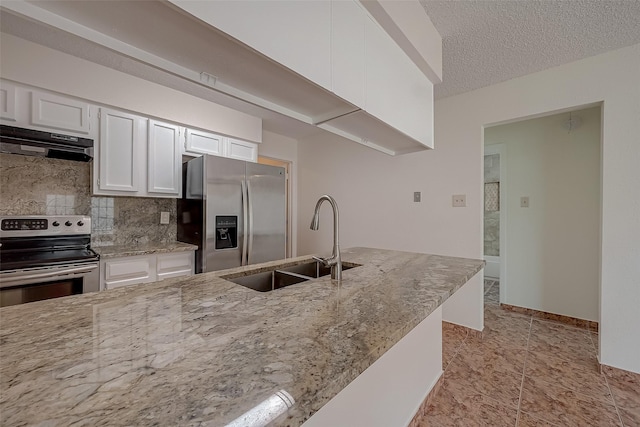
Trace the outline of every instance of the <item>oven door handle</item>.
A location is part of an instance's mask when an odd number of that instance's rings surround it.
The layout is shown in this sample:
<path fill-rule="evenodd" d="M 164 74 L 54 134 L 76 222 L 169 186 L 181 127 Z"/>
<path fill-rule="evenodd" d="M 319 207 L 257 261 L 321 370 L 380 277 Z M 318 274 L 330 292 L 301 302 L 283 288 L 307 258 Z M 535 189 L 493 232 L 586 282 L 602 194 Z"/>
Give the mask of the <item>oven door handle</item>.
<path fill-rule="evenodd" d="M 98 268 L 98 264 L 84 265 L 86 266 L 68 268 L 66 269 L 55 269 L 41 273 L 27 274 L 21 274 L 21 272 L 10 272 L 0 275 L 0 287 L 11 286 L 13 283 L 18 282 L 22 283 L 25 281 L 36 279 L 40 279 L 64 277 L 72 274 L 77 275 L 82 273 L 86 273 Z"/>

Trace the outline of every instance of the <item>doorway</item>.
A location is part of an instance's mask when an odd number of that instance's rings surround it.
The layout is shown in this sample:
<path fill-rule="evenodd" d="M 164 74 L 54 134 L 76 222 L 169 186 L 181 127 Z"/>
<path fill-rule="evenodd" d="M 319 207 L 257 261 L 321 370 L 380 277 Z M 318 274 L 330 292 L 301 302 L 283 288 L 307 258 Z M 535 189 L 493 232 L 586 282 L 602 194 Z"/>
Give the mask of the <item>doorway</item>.
<path fill-rule="evenodd" d="M 484 128 L 485 155 L 499 154 L 499 205 L 485 207 L 485 218 L 499 206 L 499 222 L 500 303 L 546 313 L 591 321 L 599 321 L 599 292 L 601 183 L 601 106 L 563 111 L 562 112 Z M 490 166 L 496 157 L 485 157 Z M 491 239 L 495 233 L 491 230 L 486 237 Z"/>
<path fill-rule="evenodd" d="M 285 182 L 286 206 L 285 210 L 286 214 L 285 238 L 286 244 L 286 257 L 288 258 L 292 257 L 292 220 L 291 222 L 292 214 L 292 193 L 290 178 L 291 162 L 283 160 L 262 156 L 258 156 L 258 163 L 285 168 Z"/>

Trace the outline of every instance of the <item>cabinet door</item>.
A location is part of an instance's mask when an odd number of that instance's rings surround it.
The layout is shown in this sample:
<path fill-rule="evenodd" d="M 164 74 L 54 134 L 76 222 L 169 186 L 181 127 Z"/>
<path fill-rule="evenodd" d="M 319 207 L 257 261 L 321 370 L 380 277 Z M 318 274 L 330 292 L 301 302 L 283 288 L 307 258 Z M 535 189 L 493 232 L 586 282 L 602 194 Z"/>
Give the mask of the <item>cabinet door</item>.
<path fill-rule="evenodd" d="M 182 252 L 163 254 L 157 254 L 157 276 L 158 280 L 176 277 L 189 276 L 193 274 L 194 270 L 194 251 L 188 251 L 186 252 Z"/>
<path fill-rule="evenodd" d="M 102 261 L 102 279 L 103 284 L 102 289 L 106 290 L 129 285 L 145 283 L 156 281 L 156 255 L 145 255 L 143 256 L 136 256 L 107 259 Z"/>
<path fill-rule="evenodd" d="M 180 137 L 180 130 L 179 126 L 165 123 L 153 120 L 149 120 L 148 139 L 148 182 L 147 193 L 159 193 L 167 195 L 179 196 L 181 189 L 181 157 L 179 137 Z"/>
<path fill-rule="evenodd" d="M 331 85 L 331 1 L 325 1 L 250 0 L 240 1 L 205 1 L 171 0 L 173 4 L 202 20 L 315 83 L 329 90 Z"/>
<path fill-rule="evenodd" d="M 145 119 L 141 117 L 103 108 L 100 112 L 100 124 L 99 159 L 98 188 L 102 190 L 115 191 L 127 193 L 134 193 L 140 191 L 140 145 L 144 148 L 143 127 Z"/>
<path fill-rule="evenodd" d="M 331 59 L 332 73 L 332 91 L 341 98 L 359 107 L 364 109 L 365 61 L 365 23 L 368 18 L 364 10 L 356 0 L 332 0 L 332 29 L 331 33 L 332 43 Z"/>
<path fill-rule="evenodd" d="M 12 84 L 1 80 L 0 85 L 0 118 L 10 121 L 15 122 L 16 120 L 16 87 Z"/>
<path fill-rule="evenodd" d="M 226 138 L 226 157 L 253 162 L 257 162 L 257 158 L 258 154 L 257 145 L 253 143 L 235 139 L 233 138 Z"/>
<path fill-rule="evenodd" d="M 31 124 L 47 128 L 86 134 L 90 133 L 89 110 L 89 104 L 84 102 L 37 91 L 31 91 Z"/>
<path fill-rule="evenodd" d="M 370 114 L 405 134 L 429 147 L 433 147 L 433 85 L 404 52 L 400 49 L 389 35 L 372 19 L 367 18 L 365 28 L 365 110 Z"/>
<path fill-rule="evenodd" d="M 212 133 L 191 129 L 186 129 L 185 154 L 206 154 L 224 156 L 224 150 L 223 137 Z"/>

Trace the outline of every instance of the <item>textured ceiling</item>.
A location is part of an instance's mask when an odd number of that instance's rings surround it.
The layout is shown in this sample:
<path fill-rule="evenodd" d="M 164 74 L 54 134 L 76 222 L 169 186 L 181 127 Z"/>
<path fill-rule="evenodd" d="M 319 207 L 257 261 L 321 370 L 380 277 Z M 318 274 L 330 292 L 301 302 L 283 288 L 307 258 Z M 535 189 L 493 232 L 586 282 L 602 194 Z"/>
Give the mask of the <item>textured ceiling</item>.
<path fill-rule="evenodd" d="M 483 87 L 587 57 L 640 42 L 640 0 L 556 0 L 534 1 L 530 0 L 450 1 L 420 0 L 434 25 L 443 38 L 443 82 L 435 86 L 435 98 L 442 98 Z"/>

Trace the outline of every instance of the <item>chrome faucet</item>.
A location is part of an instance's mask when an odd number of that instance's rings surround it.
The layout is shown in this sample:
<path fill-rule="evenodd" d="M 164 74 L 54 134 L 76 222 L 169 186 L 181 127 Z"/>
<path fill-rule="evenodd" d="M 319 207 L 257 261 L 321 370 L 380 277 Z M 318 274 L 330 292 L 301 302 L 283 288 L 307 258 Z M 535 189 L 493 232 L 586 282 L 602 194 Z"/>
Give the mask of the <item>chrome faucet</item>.
<path fill-rule="evenodd" d="M 326 258 L 312 257 L 326 266 L 331 268 L 331 278 L 337 281 L 341 281 L 342 275 L 342 265 L 339 244 L 339 215 L 337 203 L 331 196 L 325 195 L 321 196 L 316 205 L 313 218 L 310 226 L 311 230 L 318 230 L 319 226 L 319 216 L 320 208 L 323 202 L 327 201 L 330 203 L 333 210 L 334 229 L 333 248 L 332 257 Z"/>

